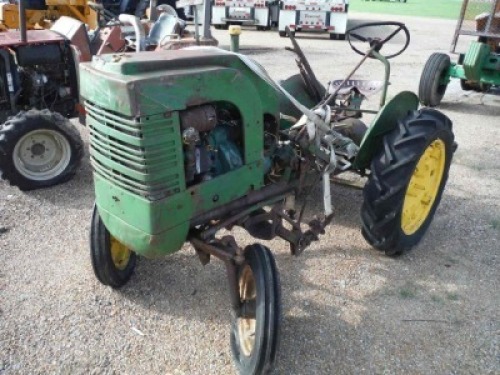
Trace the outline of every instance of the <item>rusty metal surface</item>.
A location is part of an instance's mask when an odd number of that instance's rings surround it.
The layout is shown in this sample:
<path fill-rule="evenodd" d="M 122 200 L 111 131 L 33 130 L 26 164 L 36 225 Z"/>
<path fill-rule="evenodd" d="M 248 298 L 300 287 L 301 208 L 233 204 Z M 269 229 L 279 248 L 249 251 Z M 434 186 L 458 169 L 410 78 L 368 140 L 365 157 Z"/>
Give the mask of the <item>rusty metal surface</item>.
<path fill-rule="evenodd" d="M 33 43 L 44 43 L 59 42 L 64 40 L 64 38 L 58 34 L 52 31 L 48 30 L 27 30 L 27 43 L 21 42 L 21 35 L 19 31 L 9 31 L 0 33 L 0 46 L 14 46 Z"/>
<path fill-rule="evenodd" d="M 90 49 L 90 44 L 88 36 L 86 29 L 85 24 L 78 20 L 69 17 L 63 16 L 55 23 L 51 30 L 69 40 L 72 45 L 77 47 L 81 55 L 80 61 L 90 61 L 92 56 Z"/>
<path fill-rule="evenodd" d="M 216 110 L 213 105 L 204 105 L 181 112 L 180 115 L 181 125 L 183 129 L 193 128 L 200 132 L 204 132 L 212 130 L 216 126 L 217 122 Z"/>

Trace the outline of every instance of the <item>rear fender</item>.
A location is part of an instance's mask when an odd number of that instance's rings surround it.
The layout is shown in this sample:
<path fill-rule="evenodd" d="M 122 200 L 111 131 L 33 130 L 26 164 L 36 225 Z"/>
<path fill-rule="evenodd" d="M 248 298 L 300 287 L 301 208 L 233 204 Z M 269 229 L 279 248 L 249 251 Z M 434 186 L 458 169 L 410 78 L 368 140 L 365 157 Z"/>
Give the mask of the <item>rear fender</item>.
<path fill-rule="evenodd" d="M 361 170 L 369 167 L 374 156 L 382 146 L 382 139 L 384 135 L 396 127 L 399 119 L 403 118 L 410 112 L 418 109 L 419 103 L 418 97 L 412 92 L 408 91 L 404 91 L 399 93 L 385 105 L 380 111 L 365 134 L 361 143 L 360 148 L 352 167 L 356 169 Z"/>

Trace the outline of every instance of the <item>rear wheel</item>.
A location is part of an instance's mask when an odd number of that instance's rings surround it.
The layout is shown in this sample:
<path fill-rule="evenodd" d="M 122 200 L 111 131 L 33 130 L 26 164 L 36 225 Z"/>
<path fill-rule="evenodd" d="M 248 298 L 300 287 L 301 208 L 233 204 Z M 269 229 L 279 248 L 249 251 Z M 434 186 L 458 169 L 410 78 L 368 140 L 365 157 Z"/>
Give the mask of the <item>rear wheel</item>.
<path fill-rule="evenodd" d="M 282 37 L 286 37 L 287 35 L 286 31 L 279 31 L 279 36 Z"/>
<path fill-rule="evenodd" d="M 241 306 L 233 321 L 230 339 L 232 352 L 238 369 L 241 374 L 265 374 L 271 372 L 275 363 L 279 340 L 279 333 L 281 314 L 281 305 L 279 275 L 272 253 L 269 249 L 259 244 L 255 244 L 245 248 L 245 262 L 238 270 L 238 281 Z"/>
<path fill-rule="evenodd" d="M 329 35 L 330 40 L 344 40 L 346 39 L 346 35 L 345 34 L 341 34 L 331 33 Z"/>
<path fill-rule="evenodd" d="M 358 119 L 354 118 L 347 118 L 334 125 L 334 130 L 347 137 L 353 140 L 354 143 L 359 146 L 360 145 L 365 134 L 368 129 L 364 122 Z"/>
<path fill-rule="evenodd" d="M 422 238 L 429 226 L 439 203 L 447 180 L 454 147 L 454 136 L 451 129 L 451 121 L 440 112 L 430 109 L 424 109 L 413 113 L 399 122 L 399 126 L 383 137 L 383 145 L 372 161 L 369 178 L 363 192 L 364 198 L 361 214 L 363 224 L 361 233 L 371 245 L 389 255 L 398 255 L 416 245 Z"/>
<path fill-rule="evenodd" d="M 124 285 L 128 282 L 134 271 L 136 263 L 136 254 L 129 249 L 110 234 L 102 221 L 98 211 L 97 206 L 94 206 L 92 217 L 90 232 L 90 240 L 91 260 L 94 273 L 98 280 L 103 284 L 114 288 L 118 288 Z"/>
<path fill-rule="evenodd" d="M 74 175 L 83 155 L 83 142 L 77 130 L 71 122 L 58 113 L 47 110 L 31 110 L 26 112 L 21 112 L 7 120 L 0 130 L 0 170 L 4 179 L 23 190 L 31 190 L 55 185 L 67 181 Z"/>
<path fill-rule="evenodd" d="M 420 80 L 419 87 L 419 96 L 420 102 L 424 105 L 433 107 L 439 105 L 446 91 L 449 81 L 449 77 L 450 59 L 448 55 L 441 53 L 433 53 L 425 64 Z"/>

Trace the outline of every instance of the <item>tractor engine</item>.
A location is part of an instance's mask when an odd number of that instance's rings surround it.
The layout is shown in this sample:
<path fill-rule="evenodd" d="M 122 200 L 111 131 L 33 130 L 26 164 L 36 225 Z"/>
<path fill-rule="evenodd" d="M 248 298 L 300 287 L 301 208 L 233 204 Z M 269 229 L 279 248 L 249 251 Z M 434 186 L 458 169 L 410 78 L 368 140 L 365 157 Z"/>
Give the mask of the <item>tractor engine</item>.
<path fill-rule="evenodd" d="M 241 167 L 244 163 L 242 120 L 237 108 L 229 103 L 219 102 L 191 108 L 180 113 L 180 120 L 182 133 L 186 184 L 190 186 L 206 181 Z M 281 175 L 285 168 L 296 165 L 297 155 L 295 148 L 292 143 L 280 140 L 277 134 L 277 124 L 270 119 L 265 119 L 264 123 L 263 156 L 263 169 L 267 183 L 271 183 Z"/>
<path fill-rule="evenodd" d="M 187 187 L 208 180 L 240 167 L 244 164 L 241 120 L 237 111 L 228 104 L 221 103 L 214 105 L 204 105 L 183 111 L 180 116 L 182 133 L 186 181 Z"/>
<path fill-rule="evenodd" d="M 11 113 L 32 108 L 43 109 L 47 108 L 53 111 L 58 112 L 65 116 L 70 117 L 75 114 L 75 105 L 78 99 L 78 92 L 75 67 L 70 47 L 64 40 L 41 44 L 36 43 L 24 45 L 12 45 L 7 49 L 0 49 L 0 104 L 2 112 L 6 115 L 10 111 Z"/>

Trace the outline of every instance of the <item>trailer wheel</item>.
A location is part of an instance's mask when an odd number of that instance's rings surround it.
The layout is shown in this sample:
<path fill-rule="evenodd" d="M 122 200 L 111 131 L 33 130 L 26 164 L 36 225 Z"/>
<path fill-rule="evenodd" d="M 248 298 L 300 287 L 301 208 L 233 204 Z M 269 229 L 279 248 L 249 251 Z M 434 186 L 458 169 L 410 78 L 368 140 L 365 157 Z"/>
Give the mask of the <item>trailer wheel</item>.
<path fill-rule="evenodd" d="M 101 219 L 96 204 L 94 206 L 91 222 L 90 235 L 90 247 L 92 268 L 97 279 L 103 284 L 114 288 L 118 288 L 126 284 L 133 274 L 136 264 L 136 254 L 132 251 L 122 244 L 109 233 Z"/>
<path fill-rule="evenodd" d="M 450 58 L 448 55 L 441 53 L 433 53 L 427 61 L 422 72 L 419 85 L 419 96 L 420 102 L 424 105 L 432 107 L 439 105 L 444 95 L 448 85 L 449 79 Z"/>
<path fill-rule="evenodd" d="M 21 112 L 14 116 L 9 118 L 0 129 L 0 169 L 3 179 L 25 191 L 52 186 L 69 180 L 74 175 L 83 155 L 83 143 L 80 135 L 74 125 L 60 114 L 46 110 L 32 110 L 25 112 Z"/>
<path fill-rule="evenodd" d="M 245 262 L 238 270 L 238 282 L 241 306 L 233 321 L 230 338 L 231 348 L 235 362 L 240 374 L 267 374 L 273 369 L 276 359 L 278 347 L 281 315 L 281 304 L 279 274 L 271 251 L 262 245 L 256 244 L 246 247 L 244 252 Z"/>
<path fill-rule="evenodd" d="M 286 31 L 279 31 L 279 36 L 282 37 L 286 37 L 287 35 Z"/>
<path fill-rule="evenodd" d="M 416 110 L 399 122 L 398 126 L 384 136 L 382 146 L 371 162 L 370 175 L 363 192 L 364 199 L 361 211 L 363 236 L 373 246 L 391 256 L 400 254 L 418 244 L 429 227 L 442 195 L 447 179 L 453 153 L 455 149 L 454 136 L 451 127 L 451 121 L 443 114 L 432 109 Z"/>

